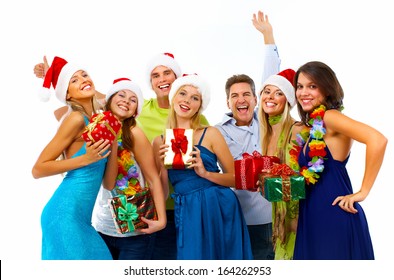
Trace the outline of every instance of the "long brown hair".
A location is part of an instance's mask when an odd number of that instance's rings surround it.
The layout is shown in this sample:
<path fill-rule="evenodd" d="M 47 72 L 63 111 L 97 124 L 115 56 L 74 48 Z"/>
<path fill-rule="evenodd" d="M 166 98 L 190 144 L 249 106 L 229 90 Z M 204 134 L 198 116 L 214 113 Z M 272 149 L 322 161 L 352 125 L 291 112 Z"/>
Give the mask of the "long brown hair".
<path fill-rule="evenodd" d="M 122 121 L 122 142 L 123 148 L 127 150 L 132 151 L 132 150 L 134 146 L 133 137 L 131 133 L 131 129 L 136 126 L 136 121 L 134 115 L 128 118 L 127 118 Z M 110 110 L 113 97 L 118 93 L 116 93 L 111 95 L 105 106 L 105 110 Z M 139 99 L 138 102 L 140 101 Z"/>
<path fill-rule="evenodd" d="M 321 62 L 317 61 L 311 61 L 301 66 L 297 71 L 295 75 L 294 82 L 295 89 L 297 92 L 297 86 L 299 74 L 302 73 L 316 85 L 324 96 L 323 106 L 324 104 L 327 109 L 343 110 L 343 103 L 344 93 L 342 88 L 338 80 L 334 71 L 327 65 Z M 303 111 L 302 106 L 297 102 L 297 108 L 301 119 L 306 125 L 308 120 L 308 112 Z"/>

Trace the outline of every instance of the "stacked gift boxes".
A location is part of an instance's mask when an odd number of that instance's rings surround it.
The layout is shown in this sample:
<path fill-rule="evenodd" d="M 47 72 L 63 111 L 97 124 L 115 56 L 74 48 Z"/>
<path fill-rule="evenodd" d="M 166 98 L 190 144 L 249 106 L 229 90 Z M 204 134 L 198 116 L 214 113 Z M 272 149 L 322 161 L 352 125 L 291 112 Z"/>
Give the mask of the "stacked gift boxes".
<path fill-rule="evenodd" d="M 262 156 L 259 152 L 255 151 L 252 154 L 244 153 L 242 159 L 234 161 L 235 175 L 235 188 L 239 190 L 257 191 L 259 186 L 258 185 L 259 173 L 267 171 L 273 166 L 274 163 L 280 163 L 280 158 L 273 156 Z"/>
<path fill-rule="evenodd" d="M 284 164 L 274 164 L 272 168 L 267 172 L 263 172 L 259 174 L 259 182 L 262 187 L 262 194 L 267 200 L 272 202 L 283 201 L 297 200 L 305 198 L 305 178 L 296 174 L 288 165 Z"/>

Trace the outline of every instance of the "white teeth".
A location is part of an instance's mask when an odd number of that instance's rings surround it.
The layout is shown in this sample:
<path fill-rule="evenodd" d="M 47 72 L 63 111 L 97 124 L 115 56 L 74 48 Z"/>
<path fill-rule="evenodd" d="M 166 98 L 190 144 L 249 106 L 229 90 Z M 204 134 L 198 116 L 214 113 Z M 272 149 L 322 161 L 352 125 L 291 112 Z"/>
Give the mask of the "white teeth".
<path fill-rule="evenodd" d="M 189 107 L 182 105 L 180 105 L 181 108 L 187 110 L 189 110 Z"/>
<path fill-rule="evenodd" d="M 88 85 L 84 87 L 83 86 L 83 90 L 90 89 L 91 87 L 92 86 Z"/>
<path fill-rule="evenodd" d="M 123 110 L 128 111 L 128 108 L 124 106 L 120 105 L 118 107 Z"/>
<path fill-rule="evenodd" d="M 168 84 L 166 85 L 159 86 L 160 89 L 167 88 L 170 86 Z"/>
<path fill-rule="evenodd" d="M 245 106 L 240 106 L 236 108 L 240 109 L 247 109 L 249 107 Z"/>
<path fill-rule="evenodd" d="M 275 106 L 275 103 L 269 102 L 267 102 L 266 105 L 268 107 Z"/>

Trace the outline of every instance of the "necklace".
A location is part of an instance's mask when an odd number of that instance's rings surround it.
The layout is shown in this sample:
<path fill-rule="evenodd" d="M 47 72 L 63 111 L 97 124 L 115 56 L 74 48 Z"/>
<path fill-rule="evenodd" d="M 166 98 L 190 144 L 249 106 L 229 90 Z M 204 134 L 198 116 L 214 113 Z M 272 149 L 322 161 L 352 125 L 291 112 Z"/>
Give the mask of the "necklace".
<path fill-rule="evenodd" d="M 326 154 L 325 148 L 326 146 L 325 142 L 322 140 L 326 132 L 324 125 L 323 119 L 326 109 L 325 105 L 320 105 L 310 114 L 310 118 L 308 122 L 311 126 L 310 130 L 307 128 L 301 131 L 293 142 L 294 143 L 293 147 L 290 151 L 290 167 L 304 177 L 307 184 L 315 184 L 320 177 L 319 173 L 323 172 L 324 168 L 324 162 Z M 310 136 L 311 140 L 308 145 L 310 149 L 308 154 L 312 161 L 308 162 L 308 167 L 304 166 L 300 168 L 298 161 L 298 157 L 301 151 L 309 136 Z"/>
<path fill-rule="evenodd" d="M 271 116 L 268 117 L 269 124 L 271 125 L 271 126 L 276 124 L 280 122 L 282 117 L 282 113 L 281 115 Z"/>

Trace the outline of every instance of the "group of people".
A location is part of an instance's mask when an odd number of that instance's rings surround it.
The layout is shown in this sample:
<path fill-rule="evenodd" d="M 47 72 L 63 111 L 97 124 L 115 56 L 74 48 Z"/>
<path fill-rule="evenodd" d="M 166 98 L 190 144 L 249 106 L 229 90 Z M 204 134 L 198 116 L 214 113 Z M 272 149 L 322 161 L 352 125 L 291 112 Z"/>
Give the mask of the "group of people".
<path fill-rule="evenodd" d="M 360 204 L 369 194 L 383 161 L 387 139 L 378 131 L 343 114 L 343 90 L 333 70 L 326 64 L 316 61 L 308 62 L 295 71 L 291 69 L 280 70 L 280 60 L 269 18 L 260 11 L 253 15 L 253 26 L 264 35 L 265 56 L 261 89 L 257 92 L 254 81 L 246 74 L 237 74 L 229 77 L 225 86 L 227 105 L 230 110 L 217 125 L 211 127 L 203 113 L 210 101 L 209 85 L 197 74 L 184 75 L 173 55 L 169 53 L 157 54 L 148 64 L 149 82 L 157 97 L 145 101 L 139 86 L 129 78 L 116 79 L 106 95 L 96 92 L 92 79 L 85 70 L 56 56 L 50 65 L 45 61 L 36 65 L 34 71 L 36 76 L 44 79 L 44 88 L 54 87 L 57 98 L 66 105 L 55 113 L 61 124 L 55 135 L 39 156 L 32 170 L 34 178 L 66 173 L 61 183 L 45 207 L 41 216 L 42 234 L 42 259 L 195 259 L 199 260 L 214 259 L 375 259 L 366 217 Z M 264 155 L 276 156 L 306 179 L 306 198 L 299 201 L 268 202 L 259 192 L 235 189 L 234 161 L 255 150 Z M 148 226 L 125 234 L 117 233 L 107 201 L 115 195 L 139 191 L 149 187 L 158 215 L 157 221 L 141 218 Z M 163 161 L 166 153 L 170 148 L 166 143 L 165 128 L 193 129 L 193 150 L 186 169 L 167 169 Z M 122 122 L 122 128 L 113 144 L 103 140 L 93 143 L 82 140 L 81 135 L 91 116 L 101 109 L 110 111 Z M 354 193 L 346 168 L 353 140 L 366 144 L 366 165 L 361 188 Z M 301 119 L 296 121 L 290 113 L 296 105 Z"/>

